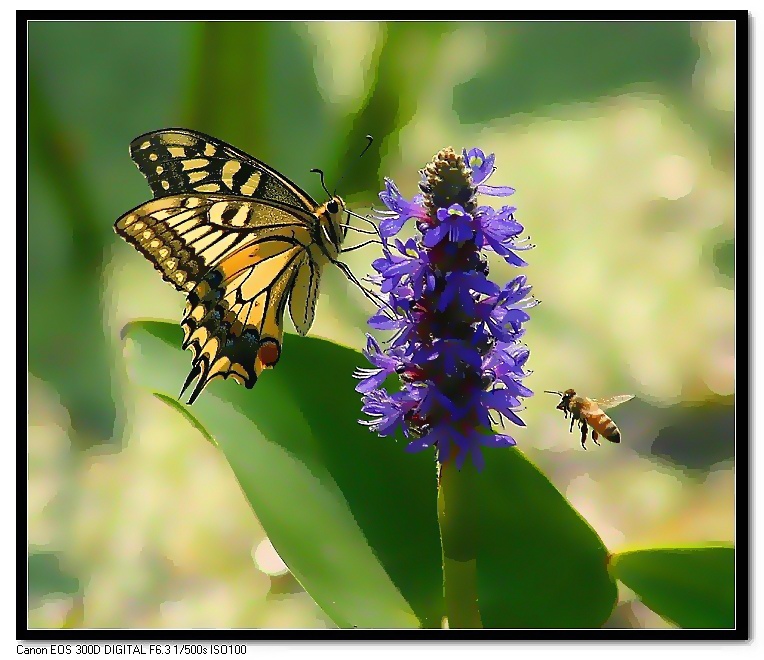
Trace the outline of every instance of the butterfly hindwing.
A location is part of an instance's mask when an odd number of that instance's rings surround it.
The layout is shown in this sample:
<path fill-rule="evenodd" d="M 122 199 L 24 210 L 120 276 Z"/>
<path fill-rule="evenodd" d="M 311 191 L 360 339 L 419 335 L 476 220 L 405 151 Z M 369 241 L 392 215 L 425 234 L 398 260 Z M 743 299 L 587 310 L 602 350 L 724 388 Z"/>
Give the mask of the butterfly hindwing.
<path fill-rule="evenodd" d="M 306 335 L 313 322 L 320 278 L 320 272 L 312 260 L 307 259 L 300 267 L 295 276 L 293 287 L 290 297 L 289 306 L 290 316 L 297 331 L 302 335 Z"/>
<path fill-rule="evenodd" d="M 189 295 L 185 314 L 181 324 L 184 331 L 184 348 L 191 348 L 194 356 L 192 370 L 183 389 L 198 377 L 197 384 L 188 402 L 193 401 L 207 384 L 216 377 L 232 377 L 249 388 L 253 387 L 262 370 L 274 366 L 280 357 L 283 332 L 283 315 L 288 296 L 294 296 L 294 282 L 299 272 L 310 260 L 304 246 L 296 239 L 269 237 L 249 243 L 220 261 Z"/>
<path fill-rule="evenodd" d="M 316 209 L 316 203 L 310 196 L 277 172 L 260 161 L 215 138 L 185 129 L 168 129 L 145 134 L 135 139 L 130 146 L 130 155 L 148 182 L 155 197 L 193 193 L 216 193 L 254 198 L 291 206 L 310 213 Z"/>

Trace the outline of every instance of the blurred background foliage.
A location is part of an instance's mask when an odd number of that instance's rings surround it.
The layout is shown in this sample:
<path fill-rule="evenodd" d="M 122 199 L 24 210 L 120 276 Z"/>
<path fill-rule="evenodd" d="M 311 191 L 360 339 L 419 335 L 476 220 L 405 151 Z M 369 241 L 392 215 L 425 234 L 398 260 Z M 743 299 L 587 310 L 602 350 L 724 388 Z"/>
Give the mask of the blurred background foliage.
<path fill-rule="evenodd" d="M 210 133 L 270 163 L 322 200 L 314 167 L 325 168 L 330 187 L 346 172 L 338 191 L 359 212 L 374 204 L 384 176 L 393 177 L 407 197 L 417 192 L 417 172 L 442 146 L 479 147 L 498 156 L 494 184 L 515 186 L 518 215 L 536 244 L 526 271 L 542 304 L 534 309 L 526 340 L 532 352 L 530 386 L 540 393 L 528 401 L 517 443 L 615 551 L 649 545 L 734 540 L 734 25 L 730 23 L 313 23 L 33 22 L 29 24 L 29 625 L 35 627 L 321 627 L 333 625 L 289 574 L 249 509 L 223 457 L 203 435 L 153 396 L 127 384 L 119 332 L 128 320 L 145 317 L 179 320 L 184 299 L 160 281 L 151 266 L 112 232 L 117 216 L 149 198 L 148 188 L 127 157 L 130 139 L 149 130 L 180 125 Z M 639 397 L 613 414 L 622 431 L 624 444 L 583 452 L 545 390 L 571 387 L 592 397 L 631 392 Z M 370 305 L 337 271 L 327 270 L 312 333 L 360 349 Z M 669 627 L 624 587 L 610 627 Z M 347 254 L 353 272 L 363 275 L 376 255 L 373 247 Z M 497 282 L 509 280 L 510 270 L 497 260 L 490 265 Z M 377 138 L 370 153 L 357 161 L 366 132 Z"/>

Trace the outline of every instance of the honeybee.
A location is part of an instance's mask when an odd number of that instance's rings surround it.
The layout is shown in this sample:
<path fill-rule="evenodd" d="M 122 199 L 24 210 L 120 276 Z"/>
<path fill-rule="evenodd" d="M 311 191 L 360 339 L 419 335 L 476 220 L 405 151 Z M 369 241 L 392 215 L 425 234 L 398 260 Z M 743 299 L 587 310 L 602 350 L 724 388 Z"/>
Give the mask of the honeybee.
<path fill-rule="evenodd" d="M 555 408 L 563 411 L 566 417 L 571 416 L 570 432 L 572 432 L 574 422 L 578 421 L 582 435 L 581 442 L 582 447 L 586 449 L 586 441 L 589 427 L 591 427 L 593 441 L 598 445 L 597 439 L 600 435 L 613 443 L 620 443 L 621 437 L 618 427 L 608 415 L 602 412 L 606 409 L 611 408 L 632 399 L 635 395 L 619 395 L 598 399 L 593 399 L 577 395 L 574 389 L 568 389 L 564 392 L 556 391 L 544 391 L 560 396 L 561 400 Z"/>

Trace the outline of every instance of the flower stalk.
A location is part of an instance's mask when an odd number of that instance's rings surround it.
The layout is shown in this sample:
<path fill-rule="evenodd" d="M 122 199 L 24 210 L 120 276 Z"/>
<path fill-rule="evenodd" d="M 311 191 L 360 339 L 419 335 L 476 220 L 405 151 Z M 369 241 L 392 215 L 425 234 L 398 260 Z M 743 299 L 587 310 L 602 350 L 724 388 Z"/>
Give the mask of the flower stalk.
<path fill-rule="evenodd" d="M 468 465 L 461 470 L 456 470 L 455 461 L 451 460 L 441 465 L 438 489 L 438 516 L 442 547 L 445 610 L 449 628 L 482 628 L 477 591 L 477 553 L 479 533 L 475 512 L 476 504 L 475 499 L 477 472 L 474 466 Z"/>

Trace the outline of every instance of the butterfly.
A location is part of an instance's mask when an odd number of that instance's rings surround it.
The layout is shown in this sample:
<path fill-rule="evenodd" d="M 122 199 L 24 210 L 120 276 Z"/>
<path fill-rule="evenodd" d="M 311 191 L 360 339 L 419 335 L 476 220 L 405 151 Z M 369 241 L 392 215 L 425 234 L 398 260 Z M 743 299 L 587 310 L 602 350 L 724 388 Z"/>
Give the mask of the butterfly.
<path fill-rule="evenodd" d="M 188 404 L 192 404 L 212 379 L 229 377 L 251 389 L 264 369 L 275 367 L 281 356 L 284 312 L 287 307 L 298 334 L 305 335 L 312 325 L 322 269 L 329 262 L 337 264 L 348 275 L 347 267 L 337 259 L 348 228 L 340 223 L 346 205 L 336 194 L 320 206 L 309 195 L 275 169 L 216 138 L 188 129 L 165 129 L 139 136 L 130 143 L 130 155 L 152 189 L 153 199 L 120 216 L 115 225 L 116 232 L 147 258 L 167 281 L 188 296 L 181 324 L 184 334 L 183 348 L 193 350 L 192 367 L 180 394 L 196 379 Z"/>

